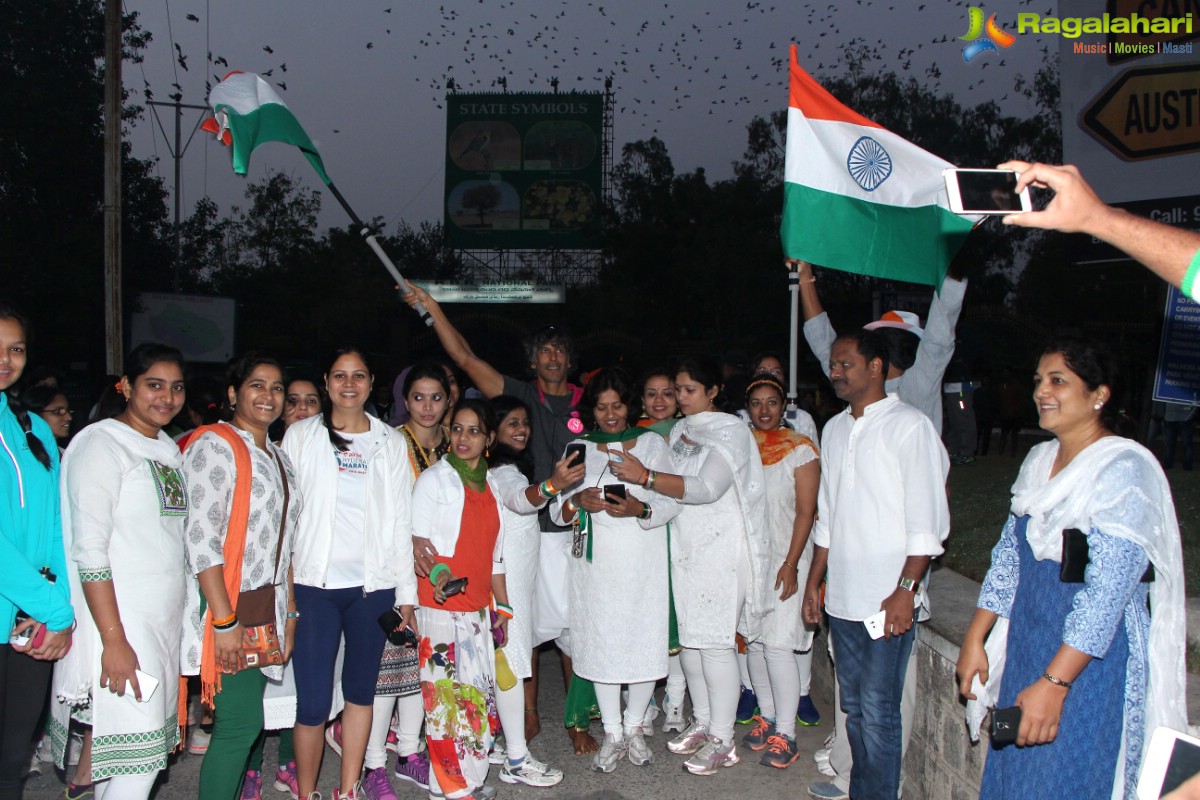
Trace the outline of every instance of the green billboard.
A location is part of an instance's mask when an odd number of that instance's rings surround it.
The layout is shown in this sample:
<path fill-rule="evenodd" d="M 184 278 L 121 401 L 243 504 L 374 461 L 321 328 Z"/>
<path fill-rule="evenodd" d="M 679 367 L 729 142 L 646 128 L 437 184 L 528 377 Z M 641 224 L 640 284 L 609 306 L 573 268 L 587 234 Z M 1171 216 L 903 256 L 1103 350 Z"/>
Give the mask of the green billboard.
<path fill-rule="evenodd" d="M 584 230 L 599 212 L 602 182 L 603 94 L 597 93 L 501 93 L 455 94 L 448 96 L 445 181 L 445 234 L 448 245 L 459 248 L 500 249 L 585 248 Z"/>

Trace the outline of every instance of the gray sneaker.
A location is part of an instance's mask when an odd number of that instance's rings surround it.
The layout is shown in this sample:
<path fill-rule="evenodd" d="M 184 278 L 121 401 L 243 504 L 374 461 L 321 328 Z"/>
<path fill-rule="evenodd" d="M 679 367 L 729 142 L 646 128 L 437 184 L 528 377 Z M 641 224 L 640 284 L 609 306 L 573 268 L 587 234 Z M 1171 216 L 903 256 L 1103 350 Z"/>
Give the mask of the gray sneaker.
<path fill-rule="evenodd" d="M 849 795 L 832 782 L 819 782 L 809 786 L 807 790 L 809 797 L 819 800 L 849 800 Z"/>
<path fill-rule="evenodd" d="M 653 756 L 641 732 L 626 733 L 625 740 L 628 760 L 636 766 L 642 766 L 653 762 Z"/>
<path fill-rule="evenodd" d="M 667 744 L 668 748 L 674 754 L 689 755 L 695 753 L 706 744 L 708 737 L 708 726 L 693 721 L 681 734 Z"/>
<path fill-rule="evenodd" d="M 531 755 L 527 755 L 518 765 L 513 766 L 506 760 L 499 773 L 500 780 L 506 783 L 513 784 L 521 783 L 534 787 L 548 787 L 556 785 L 561 782 L 564 776 L 563 772 L 534 759 Z"/>
<path fill-rule="evenodd" d="M 617 764 L 626 754 L 627 744 L 625 738 L 619 734 L 606 733 L 602 745 L 594 757 L 590 768 L 595 771 L 607 773 L 613 772 Z"/>
<path fill-rule="evenodd" d="M 687 724 L 684 718 L 682 704 L 676 705 L 664 702 L 663 706 L 664 718 L 662 729 L 664 733 L 675 732 L 681 732 L 685 730 Z"/>
<path fill-rule="evenodd" d="M 709 735 L 705 744 L 683 764 L 684 769 L 696 775 L 713 775 L 722 767 L 731 767 L 740 761 L 733 741 L 725 742 Z"/>

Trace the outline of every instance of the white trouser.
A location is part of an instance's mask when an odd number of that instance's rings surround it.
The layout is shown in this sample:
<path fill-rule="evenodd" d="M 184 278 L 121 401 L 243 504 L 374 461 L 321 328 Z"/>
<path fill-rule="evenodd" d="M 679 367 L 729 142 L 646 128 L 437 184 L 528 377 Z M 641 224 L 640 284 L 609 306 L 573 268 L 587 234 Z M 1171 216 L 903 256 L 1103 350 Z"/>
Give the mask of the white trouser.
<path fill-rule="evenodd" d="M 796 712 L 801 696 L 801 678 L 794 653 L 791 649 L 764 645 L 759 641 L 748 646 L 748 666 L 761 715 L 767 719 L 775 722 L 777 732 L 794 740 L 796 724 Z"/>
<path fill-rule="evenodd" d="M 664 701 L 664 705 L 669 705 L 682 707 L 687 694 L 687 685 L 680 658 L 680 653 L 668 656 L 668 673 Z"/>
<path fill-rule="evenodd" d="M 406 697 L 386 696 L 377 696 L 374 701 L 372 723 L 364 758 L 364 766 L 368 770 L 386 766 L 387 755 L 386 748 L 387 735 L 390 728 L 394 709 L 396 710 L 397 722 L 396 730 L 398 743 L 398 756 L 404 757 L 417 753 L 421 726 L 424 720 L 424 707 L 421 694 L 417 693 Z"/>
<path fill-rule="evenodd" d="M 620 707 L 621 699 L 621 684 L 601 683 L 594 683 L 597 700 L 605 733 L 621 734 L 630 732 L 641 727 L 654 691 L 655 681 L 628 684 L 628 698 L 623 720 Z"/>
<path fill-rule="evenodd" d="M 116 776 L 95 783 L 94 796 L 98 800 L 148 800 L 159 772 L 155 771 L 145 774 Z"/>
<path fill-rule="evenodd" d="M 524 681 L 518 679 L 516 684 L 507 690 L 500 690 L 497 686 L 496 699 L 497 710 L 505 739 L 505 746 L 508 758 L 511 762 L 518 763 L 528 754 L 524 723 Z"/>
<path fill-rule="evenodd" d="M 730 631 L 730 646 L 722 648 L 684 648 L 680 658 L 692 701 L 694 720 L 708 726 L 710 734 L 725 743 L 732 742 L 738 702 L 740 698 L 741 683 L 736 648 Z M 750 576 L 750 564 L 744 548 L 738 561 L 736 615 L 740 619 L 744 605 Z"/>

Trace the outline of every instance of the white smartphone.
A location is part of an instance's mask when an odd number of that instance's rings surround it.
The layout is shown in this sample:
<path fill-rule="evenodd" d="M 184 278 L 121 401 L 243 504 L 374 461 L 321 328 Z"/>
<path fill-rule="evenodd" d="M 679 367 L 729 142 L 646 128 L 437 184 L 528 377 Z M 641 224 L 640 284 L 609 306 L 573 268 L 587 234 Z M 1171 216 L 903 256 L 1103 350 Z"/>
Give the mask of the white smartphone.
<path fill-rule="evenodd" d="M 1187 734 L 1165 727 L 1159 727 L 1154 731 L 1144 754 L 1136 792 L 1138 800 L 1155 800 L 1173 791 L 1200 771 L 1200 740 Z"/>
<path fill-rule="evenodd" d="M 880 639 L 884 634 L 884 627 L 886 616 L 885 610 L 881 610 L 864 620 L 863 623 L 868 633 L 872 639 Z"/>
<path fill-rule="evenodd" d="M 1032 209 L 1028 188 L 1016 193 L 1016 186 L 1018 175 L 1015 171 L 990 169 L 959 169 L 951 168 L 943 171 L 950 209 L 957 214 L 1001 215 L 1026 212 Z"/>
<path fill-rule="evenodd" d="M 147 703 L 158 689 L 159 683 L 158 679 L 136 668 L 135 673 L 141 693 L 141 703 Z M 127 680 L 126 691 L 126 696 L 130 697 L 134 697 L 132 682 Z"/>

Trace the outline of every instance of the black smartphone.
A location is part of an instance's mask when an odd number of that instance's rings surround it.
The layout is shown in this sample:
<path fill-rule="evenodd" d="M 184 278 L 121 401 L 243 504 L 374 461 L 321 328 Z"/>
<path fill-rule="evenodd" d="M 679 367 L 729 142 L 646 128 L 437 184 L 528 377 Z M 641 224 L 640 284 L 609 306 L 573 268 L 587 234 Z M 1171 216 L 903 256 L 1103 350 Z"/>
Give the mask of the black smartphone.
<path fill-rule="evenodd" d="M 585 458 L 586 448 L 584 444 L 580 443 L 573 443 L 566 446 L 565 456 L 569 458 L 568 467 L 574 467 L 583 463 Z"/>
<path fill-rule="evenodd" d="M 396 647 L 415 647 L 418 643 L 418 636 L 408 627 L 400 628 L 402 617 L 395 609 L 388 609 L 376 619 L 378 623 L 385 633 L 389 642 Z"/>
<path fill-rule="evenodd" d="M 445 597 L 450 597 L 458 594 L 465 590 L 468 583 L 468 578 L 463 577 L 448 581 L 443 587 L 442 591 Z"/>
<path fill-rule="evenodd" d="M 989 733 L 991 741 L 993 747 L 1002 747 L 1016 742 L 1021 720 L 1021 707 L 1014 706 L 1006 708 L 992 710 Z"/>
<path fill-rule="evenodd" d="M 610 496 L 623 500 L 627 499 L 627 492 L 625 484 L 608 484 L 603 487 L 603 492 L 606 498 L 606 499 Z"/>

